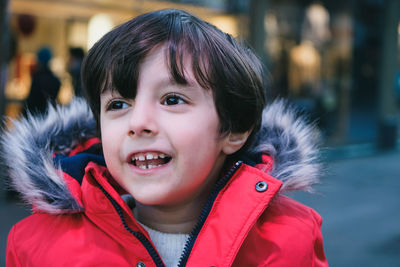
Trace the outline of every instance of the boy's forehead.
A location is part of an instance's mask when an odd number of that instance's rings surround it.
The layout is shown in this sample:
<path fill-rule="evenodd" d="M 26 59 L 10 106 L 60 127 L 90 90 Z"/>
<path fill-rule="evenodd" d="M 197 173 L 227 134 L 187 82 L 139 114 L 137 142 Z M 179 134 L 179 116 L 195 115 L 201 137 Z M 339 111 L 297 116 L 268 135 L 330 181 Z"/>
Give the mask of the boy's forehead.
<path fill-rule="evenodd" d="M 146 56 L 145 58 L 156 57 L 163 63 L 170 74 L 174 66 L 172 66 L 174 61 L 178 69 L 183 71 L 185 75 L 194 77 L 193 72 L 193 55 L 185 48 L 179 49 L 173 52 L 172 54 L 170 46 L 166 44 L 161 45 L 163 46 L 156 47 L 151 50 Z"/>
<path fill-rule="evenodd" d="M 177 51 L 174 59 L 170 58 L 174 55 L 171 55 L 169 46 L 165 44 L 161 45 L 162 46 L 157 46 L 150 50 L 138 67 L 138 82 L 140 82 L 140 77 L 145 74 L 149 67 L 155 67 L 159 71 L 158 75 L 153 77 L 162 85 L 176 85 L 183 86 L 187 87 L 198 86 L 195 75 L 193 71 L 193 62 L 192 55 L 185 50 L 181 51 Z M 178 71 L 184 76 L 185 82 L 177 80 L 174 76 L 174 71 Z"/>

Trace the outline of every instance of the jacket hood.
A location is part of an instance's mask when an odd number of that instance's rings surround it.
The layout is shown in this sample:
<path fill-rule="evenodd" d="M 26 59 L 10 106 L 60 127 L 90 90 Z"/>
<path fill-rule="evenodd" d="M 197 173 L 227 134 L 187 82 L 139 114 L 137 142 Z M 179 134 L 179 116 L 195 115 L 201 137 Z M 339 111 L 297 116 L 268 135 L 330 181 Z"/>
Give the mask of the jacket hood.
<path fill-rule="evenodd" d="M 2 178 L 15 190 L 20 193 L 23 199 L 38 210 L 53 214 L 78 211 L 82 208 L 71 194 L 63 177 L 62 167 L 53 160 L 53 154 L 62 154 L 66 155 L 77 145 L 88 139 L 96 136 L 96 125 L 90 109 L 85 100 L 76 97 L 68 106 L 49 106 L 49 110 L 45 115 L 37 116 L 28 115 L 18 121 L 12 121 L 12 127 L 1 136 L 1 161 L 3 165 Z M 311 186 L 318 182 L 318 177 L 320 173 L 320 166 L 317 147 L 319 134 L 315 127 L 306 123 L 299 117 L 294 109 L 288 106 L 286 102 L 279 100 L 267 106 L 263 113 L 263 119 L 261 128 L 256 135 L 252 145 L 244 157 L 254 157 L 261 154 L 269 154 L 274 159 L 274 165 L 270 174 L 283 182 L 282 191 L 302 190 L 311 191 Z"/>
<path fill-rule="evenodd" d="M 295 107 L 290 105 L 285 100 L 276 100 L 264 109 L 261 128 L 257 133 L 253 144 L 247 153 L 250 154 L 259 153 L 269 155 L 273 158 L 273 168 L 270 175 L 284 182 L 280 191 L 289 191 L 300 190 L 312 192 L 312 185 L 318 183 L 321 172 L 320 152 L 319 148 L 320 142 L 320 133 L 316 126 L 307 122 L 305 119 Z"/>

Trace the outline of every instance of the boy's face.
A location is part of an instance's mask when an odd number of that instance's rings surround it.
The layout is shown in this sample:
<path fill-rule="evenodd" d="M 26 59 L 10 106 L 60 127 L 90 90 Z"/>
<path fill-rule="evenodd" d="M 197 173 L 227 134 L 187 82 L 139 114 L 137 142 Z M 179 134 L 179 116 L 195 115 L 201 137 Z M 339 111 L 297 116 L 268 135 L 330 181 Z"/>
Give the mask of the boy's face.
<path fill-rule="evenodd" d="M 170 79 L 170 73 L 165 60 L 164 47 L 151 51 L 141 64 L 136 95 L 136 99 L 123 99 L 117 92 L 111 93 L 108 89 L 101 97 L 101 110 L 100 115 L 103 150 L 108 169 L 116 181 L 139 202 L 145 205 L 168 205 L 185 204 L 208 195 L 208 189 L 215 183 L 226 156 L 223 150 L 226 143 L 227 137 L 221 137 L 219 130 L 219 120 L 211 91 L 207 91 L 200 87 L 195 80 L 190 67 L 190 62 L 187 58 L 183 61 L 186 68 L 185 74 L 190 85 L 179 85 Z"/>

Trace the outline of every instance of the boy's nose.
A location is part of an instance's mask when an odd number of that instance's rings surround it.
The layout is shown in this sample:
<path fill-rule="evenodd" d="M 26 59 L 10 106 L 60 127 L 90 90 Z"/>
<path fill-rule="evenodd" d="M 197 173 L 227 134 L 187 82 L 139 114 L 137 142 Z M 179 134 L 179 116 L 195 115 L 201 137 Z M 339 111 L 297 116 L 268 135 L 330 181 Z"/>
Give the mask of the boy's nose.
<path fill-rule="evenodd" d="M 158 133 L 158 129 L 156 121 L 156 115 L 153 109 L 150 104 L 139 103 L 135 103 L 131 113 L 129 124 L 129 135 L 134 136 L 149 136 L 154 135 Z"/>

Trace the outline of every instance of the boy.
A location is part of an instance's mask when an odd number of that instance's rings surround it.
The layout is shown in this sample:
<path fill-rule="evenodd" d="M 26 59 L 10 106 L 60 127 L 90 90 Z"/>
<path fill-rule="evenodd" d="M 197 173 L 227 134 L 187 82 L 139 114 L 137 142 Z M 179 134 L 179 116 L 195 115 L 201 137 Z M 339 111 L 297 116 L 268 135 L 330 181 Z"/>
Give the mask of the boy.
<path fill-rule="evenodd" d="M 282 190 L 307 189 L 316 181 L 318 165 L 314 163 L 315 150 L 311 143 L 313 130 L 299 121 L 279 103 L 272 104 L 264 113 L 261 129 L 262 112 L 265 105 L 265 93 L 261 64 L 250 51 L 242 47 L 230 36 L 194 16 L 180 10 L 164 10 L 142 15 L 118 27 L 106 35 L 89 51 L 83 66 L 83 83 L 91 109 L 100 132 L 100 139 L 96 138 L 92 117 L 84 102 L 77 100 L 68 108 L 50 109 L 47 118 L 30 118 L 15 125 L 15 131 L 3 137 L 4 154 L 13 184 L 34 207 L 34 214 L 13 227 L 8 237 L 7 266 L 48 266 L 52 265 L 111 266 L 326 266 L 320 229 L 321 219 L 316 212 L 280 194 Z"/>

